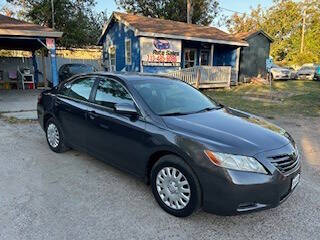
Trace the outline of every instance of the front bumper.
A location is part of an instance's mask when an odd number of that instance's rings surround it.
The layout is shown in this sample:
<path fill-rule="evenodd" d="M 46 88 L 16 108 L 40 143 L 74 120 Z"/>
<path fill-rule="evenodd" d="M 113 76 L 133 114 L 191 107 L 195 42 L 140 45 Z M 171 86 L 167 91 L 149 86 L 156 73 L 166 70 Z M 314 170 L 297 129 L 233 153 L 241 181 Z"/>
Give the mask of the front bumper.
<path fill-rule="evenodd" d="M 291 75 L 289 74 L 275 73 L 273 75 L 274 80 L 289 80 L 291 79 Z"/>
<path fill-rule="evenodd" d="M 308 75 L 300 74 L 302 75 L 298 75 L 298 79 L 302 79 L 303 81 L 303 79 L 308 80 L 313 80 L 314 79 L 314 75 Z"/>
<path fill-rule="evenodd" d="M 202 169 L 202 173 L 199 178 L 203 192 L 203 210 L 220 215 L 232 215 L 276 207 L 287 199 L 291 194 L 295 188 L 291 189 L 292 183 L 292 179 L 301 172 L 300 159 L 298 163 L 290 172 L 283 174 L 266 159 L 266 153 L 263 153 L 255 156 L 267 169 L 271 173 L 267 175 L 234 170 L 225 169 L 213 166 L 210 168 Z M 286 146 L 281 151 L 285 150 L 290 146 Z M 267 160 L 270 164 L 266 163 Z"/>

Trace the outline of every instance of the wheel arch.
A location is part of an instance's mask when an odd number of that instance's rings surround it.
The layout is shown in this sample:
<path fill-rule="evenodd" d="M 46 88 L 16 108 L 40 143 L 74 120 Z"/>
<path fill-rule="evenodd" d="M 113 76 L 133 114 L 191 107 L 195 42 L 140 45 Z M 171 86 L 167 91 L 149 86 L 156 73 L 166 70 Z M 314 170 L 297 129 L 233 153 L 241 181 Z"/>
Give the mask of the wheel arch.
<path fill-rule="evenodd" d="M 201 187 L 201 184 L 199 180 L 199 178 L 196 173 L 192 166 L 190 164 L 188 160 L 187 162 L 188 156 L 185 156 L 185 154 L 179 152 L 174 149 L 166 148 L 161 148 L 163 149 L 158 149 L 151 153 L 148 159 L 147 164 L 145 170 L 145 183 L 149 185 L 150 183 L 150 181 L 151 171 L 156 162 L 162 157 L 166 155 L 174 155 L 182 159 L 190 168 L 194 173 L 197 178 L 200 185 Z"/>
<path fill-rule="evenodd" d="M 54 115 L 50 113 L 46 113 L 43 118 L 43 126 L 45 130 L 46 126 L 46 125 L 48 121 L 50 118 L 54 118 Z"/>

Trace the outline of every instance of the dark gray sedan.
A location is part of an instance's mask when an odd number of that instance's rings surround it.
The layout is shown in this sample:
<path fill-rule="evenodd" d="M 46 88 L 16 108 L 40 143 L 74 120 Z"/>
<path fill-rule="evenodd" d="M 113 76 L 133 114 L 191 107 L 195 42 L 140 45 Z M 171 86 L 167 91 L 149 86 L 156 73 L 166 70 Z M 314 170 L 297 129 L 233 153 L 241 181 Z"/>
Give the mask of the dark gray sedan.
<path fill-rule="evenodd" d="M 76 76 L 54 88 L 44 92 L 39 96 L 38 109 L 39 121 L 46 134 L 49 147 L 54 151 L 59 153 L 71 148 L 84 151 L 114 166 L 129 172 L 151 184 L 152 191 L 157 202 L 166 212 L 179 217 L 188 216 L 201 207 L 207 211 L 219 214 L 227 215 L 260 210 L 277 206 L 288 198 L 300 181 L 300 156 L 293 139 L 285 130 L 268 122 L 261 118 L 241 111 L 223 106 L 182 81 L 158 76 L 139 74 L 123 74 L 93 73 Z"/>

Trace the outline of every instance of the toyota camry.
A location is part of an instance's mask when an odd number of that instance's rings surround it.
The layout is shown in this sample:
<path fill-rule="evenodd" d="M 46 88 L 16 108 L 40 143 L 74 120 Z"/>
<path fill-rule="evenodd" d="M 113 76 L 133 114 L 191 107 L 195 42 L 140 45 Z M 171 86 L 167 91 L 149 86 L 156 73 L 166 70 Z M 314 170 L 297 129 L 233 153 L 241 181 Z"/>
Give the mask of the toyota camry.
<path fill-rule="evenodd" d="M 231 215 L 276 207 L 288 198 L 300 181 L 300 156 L 295 143 L 290 134 L 283 129 L 257 116 L 222 105 L 191 86 L 179 80 L 155 75 L 120 73 L 91 73 L 75 76 L 52 89 L 41 93 L 38 100 L 38 119 L 45 132 L 48 144 L 52 151 L 61 153 L 71 148 L 86 152 L 95 157 L 142 179 L 150 185 L 155 199 L 161 208 L 172 215 L 180 217 L 188 216 L 200 208 L 206 211 L 222 215 Z"/>

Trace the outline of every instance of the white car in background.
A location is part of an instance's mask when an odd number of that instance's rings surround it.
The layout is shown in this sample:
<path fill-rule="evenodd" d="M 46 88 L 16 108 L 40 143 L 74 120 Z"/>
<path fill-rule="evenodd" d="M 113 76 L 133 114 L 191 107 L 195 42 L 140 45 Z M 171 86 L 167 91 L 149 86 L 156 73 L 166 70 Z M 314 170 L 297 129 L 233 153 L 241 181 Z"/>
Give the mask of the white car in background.
<path fill-rule="evenodd" d="M 275 64 L 273 64 L 270 70 L 272 80 L 290 80 L 291 78 L 291 71 L 287 68 L 281 67 Z"/>

